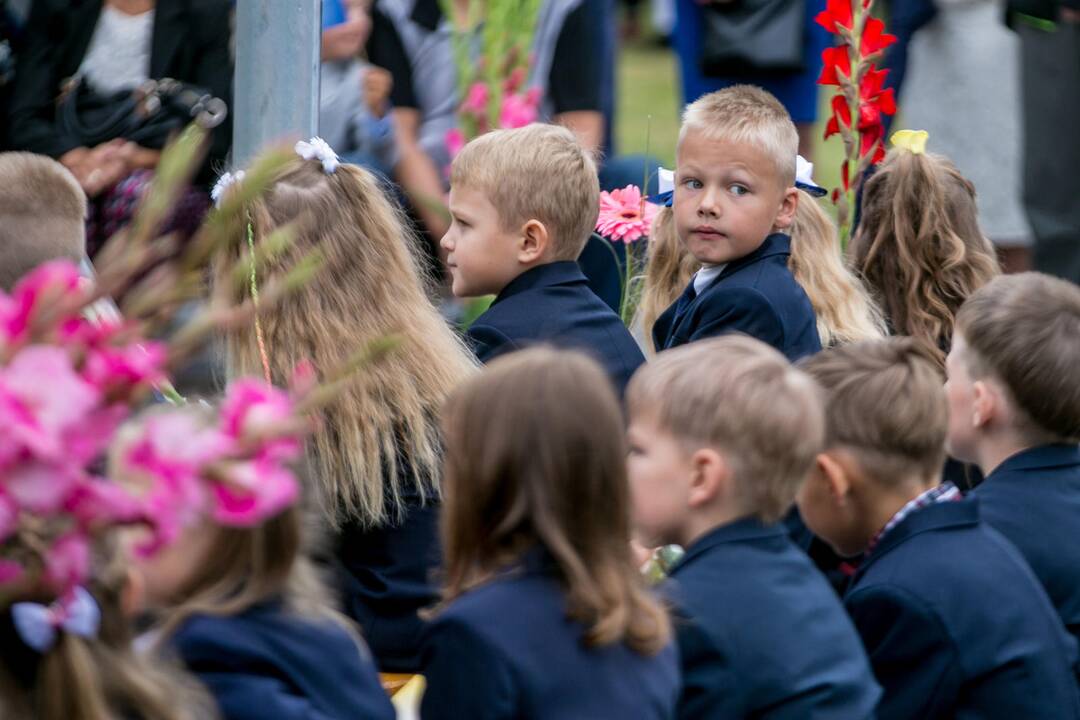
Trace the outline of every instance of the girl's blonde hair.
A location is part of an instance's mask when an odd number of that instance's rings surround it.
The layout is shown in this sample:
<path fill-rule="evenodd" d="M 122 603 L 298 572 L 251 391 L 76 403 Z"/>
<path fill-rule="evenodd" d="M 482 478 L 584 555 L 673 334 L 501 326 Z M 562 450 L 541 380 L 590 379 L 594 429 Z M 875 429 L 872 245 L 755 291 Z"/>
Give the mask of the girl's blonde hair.
<path fill-rule="evenodd" d="M 975 187 L 944 157 L 894 148 L 867 182 L 863 193 L 861 218 L 852 246 L 856 267 L 877 297 L 893 332 L 923 340 L 934 348 L 939 366 L 944 367 L 944 358 L 950 346 L 956 312 L 968 296 L 1001 272 L 993 248 L 978 226 Z"/>
<path fill-rule="evenodd" d="M 841 254 L 836 227 L 832 219 L 811 195 L 799 189 L 800 197 L 794 222 L 789 230 L 792 240 L 788 266 L 796 280 L 805 291 L 815 312 L 818 332 L 823 346 L 883 337 L 887 332 L 880 311 L 857 276 L 852 273 Z M 657 215 L 651 231 L 644 286 L 639 311 L 648 348 L 653 352 L 652 329 L 658 316 L 676 300 L 700 265 L 678 238 L 672 209 L 665 207 Z"/>
<path fill-rule="evenodd" d="M 344 164 L 328 175 L 317 160 L 296 160 L 283 169 L 266 194 L 247 207 L 256 245 L 277 229 L 293 223 L 295 238 L 260 274 L 263 284 L 283 275 L 308 253 L 316 251 L 324 262 L 319 274 L 261 318 L 273 382 L 282 384 L 301 361 L 309 360 L 319 373 L 332 373 L 373 342 L 393 335 L 399 340 L 391 360 L 364 367 L 321 413 L 320 424 L 308 442 L 307 464 L 313 476 L 318 505 L 333 528 L 349 520 L 370 528 L 402 517 L 405 491 L 414 489 L 423 500 L 438 495 L 438 474 L 441 444 L 436 415 L 447 393 L 473 371 L 476 362 L 425 294 L 421 266 L 413 254 L 417 246 L 400 212 L 384 196 L 372 175 L 358 167 Z M 231 375 L 262 375 L 255 331 L 249 326 L 231 332 L 227 345 Z"/>
<path fill-rule="evenodd" d="M 15 635 L 8 612 L 0 623 L 4 649 L 0 666 L 0 717 L 42 720 L 108 720 L 131 717 L 147 720 L 200 720 L 217 717 L 216 707 L 201 686 L 182 669 L 152 657 L 134 656 L 132 629 L 123 609 L 123 598 L 129 579 L 126 557 L 111 538 L 96 543 L 93 554 L 94 574 L 87 588 L 100 608 L 100 627 L 96 637 L 85 638 L 59 631 L 55 645 L 42 656 L 25 647 Z"/>
<path fill-rule="evenodd" d="M 482 374 L 451 396 L 442 419 L 447 439 L 446 470 L 447 491 L 441 524 L 447 565 L 444 598 L 448 601 L 487 581 L 534 549 L 545 553 L 566 590 L 568 616 L 586 626 L 585 642 L 592 647 L 623 643 L 640 654 L 655 654 L 667 643 L 671 630 L 666 612 L 648 591 L 631 555 L 629 493 L 626 477 L 623 416 L 609 381 L 596 362 L 581 353 L 534 347 L 496 360 Z"/>
<path fill-rule="evenodd" d="M 636 314 L 641 320 L 646 348 L 650 355 L 656 352 L 652 336 L 652 330 L 658 317 L 676 300 L 701 265 L 688 251 L 678 237 L 672 207 L 663 207 L 654 219 L 649 236 L 647 258 L 642 293 Z"/>
<path fill-rule="evenodd" d="M 818 333 L 823 347 L 885 337 L 887 333 L 881 313 L 858 277 L 851 272 L 841 252 L 837 228 L 832 218 L 810 194 L 800 189 L 798 206 L 793 224 L 789 229 L 791 240 L 791 253 L 788 266 L 796 280 L 807 294 L 816 315 Z"/>

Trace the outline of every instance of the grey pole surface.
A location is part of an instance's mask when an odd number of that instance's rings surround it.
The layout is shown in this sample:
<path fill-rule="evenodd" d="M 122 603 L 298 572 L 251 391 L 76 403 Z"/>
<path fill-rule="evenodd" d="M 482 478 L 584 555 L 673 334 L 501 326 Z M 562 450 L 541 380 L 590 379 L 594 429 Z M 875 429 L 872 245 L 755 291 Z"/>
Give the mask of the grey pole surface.
<path fill-rule="evenodd" d="M 238 0 L 236 16 L 236 48 L 233 125 L 233 167 L 245 167 L 267 144 L 286 139 L 307 139 L 316 134 L 318 123 L 321 16 L 321 0 Z"/>

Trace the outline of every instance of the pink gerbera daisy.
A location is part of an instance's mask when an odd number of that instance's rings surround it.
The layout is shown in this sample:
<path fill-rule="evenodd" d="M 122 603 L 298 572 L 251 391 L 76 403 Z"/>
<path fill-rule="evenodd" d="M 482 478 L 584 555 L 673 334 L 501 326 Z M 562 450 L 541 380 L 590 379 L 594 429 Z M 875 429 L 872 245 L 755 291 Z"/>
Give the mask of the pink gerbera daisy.
<path fill-rule="evenodd" d="M 657 205 L 644 202 L 639 188 L 633 185 L 629 185 L 624 188 L 600 193 L 600 209 L 596 227 L 597 232 L 612 241 L 633 242 L 648 234 L 650 227 L 659 209 Z"/>

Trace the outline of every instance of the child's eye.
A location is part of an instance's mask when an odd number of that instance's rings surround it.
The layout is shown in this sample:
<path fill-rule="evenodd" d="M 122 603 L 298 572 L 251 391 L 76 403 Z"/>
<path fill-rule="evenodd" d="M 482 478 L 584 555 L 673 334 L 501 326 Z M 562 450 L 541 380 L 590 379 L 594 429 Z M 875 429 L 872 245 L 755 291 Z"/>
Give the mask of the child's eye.
<path fill-rule="evenodd" d="M 737 196 L 741 196 L 749 193 L 749 189 L 743 185 L 739 184 L 734 184 L 729 187 L 729 191 L 733 194 Z"/>
<path fill-rule="evenodd" d="M 698 190 L 704 187 L 702 183 L 698 180 L 694 178 L 685 178 L 682 184 L 687 187 L 691 189 Z"/>

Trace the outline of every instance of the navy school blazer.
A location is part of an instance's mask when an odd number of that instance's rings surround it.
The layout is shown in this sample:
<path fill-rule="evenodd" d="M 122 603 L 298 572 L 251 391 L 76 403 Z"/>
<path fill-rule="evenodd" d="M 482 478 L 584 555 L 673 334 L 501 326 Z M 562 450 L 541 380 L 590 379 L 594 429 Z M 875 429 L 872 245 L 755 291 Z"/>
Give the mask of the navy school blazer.
<path fill-rule="evenodd" d="M 583 642 L 584 626 L 566 616 L 566 595 L 553 572 L 535 559 L 457 598 L 431 623 L 425 643 L 424 675 L 428 685 L 423 698 L 421 717 L 425 720 L 627 720 L 657 720 L 673 718 L 679 690 L 679 674 L 675 649 L 671 642 L 654 657 L 641 656 L 622 644 L 589 649 Z"/>
<path fill-rule="evenodd" d="M 814 311 L 804 290 L 796 281 L 787 266 L 791 242 L 787 234 L 773 233 L 755 251 L 744 257 L 730 262 L 716 278 L 698 294 L 683 313 L 676 315 L 677 301 L 665 310 L 656 321 L 653 328 L 654 345 L 660 350 L 676 347 L 698 340 L 735 332 L 746 334 L 773 346 L 792 361 L 817 352 L 821 349 Z"/>
<path fill-rule="evenodd" d="M 952 718 L 1069 720 L 1080 717 L 1080 702 L 1074 670 L 1077 649 L 1074 639 L 1067 634 L 1042 588 L 1017 551 L 1006 539 L 981 521 L 977 500 L 943 502 L 917 510 L 888 532 L 865 558 L 843 600 L 861 636 L 876 675 L 886 692 L 877 714 L 883 720 Z"/>
<path fill-rule="evenodd" d="M 1073 444 L 1057 444 L 1029 449 L 1013 455 L 991 472 L 987 479 L 972 492 L 979 499 L 983 519 L 1018 548 L 1042 584 L 1069 632 L 1080 641 L 1080 446 Z"/>
<path fill-rule="evenodd" d="M 393 720 L 396 714 L 380 682 L 367 648 L 330 620 L 318 621 L 289 614 L 277 603 L 265 603 L 234 616 L 197 615 L 185 621 L 168 642 L 184 665 L 206 686 L 218 704 L 224 720 L 353 720 L 358 719 Z"/>
<path fill-rule="evenodd" d="M 675 622 L 683 681 L 678 717 L 685 719 L 755 718 L 773 720 L 833 719 L 854 720 L 872 718 L 880 693 L 855 630 L 835 593 L 806 556 L 790 542 L 783 525 L 766 525 L 749 517 L 717 528 L 693 543 L 664 586 L 675 607 Z"/>
<path fill-rule="evenodd" d="M 508 284 L 498 295 L 488 310 L 479 317 L 467 331 L 467 338 L 480 361 L 485 363 L 503 352 L 521 349 L 532 344 L 547 342 L 560 347 L 584 350 L 598 360 L 611 378 L 620 396 L 633 373 L 645 361 L 642 352 L 616 313 L 589 289 L 586 279 L 576 262 L 562 261 L 540 265 L 524 272 Z"/>

